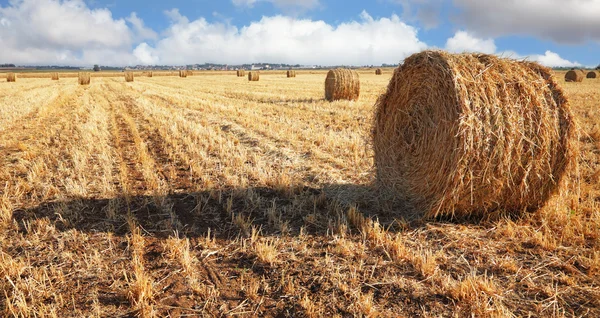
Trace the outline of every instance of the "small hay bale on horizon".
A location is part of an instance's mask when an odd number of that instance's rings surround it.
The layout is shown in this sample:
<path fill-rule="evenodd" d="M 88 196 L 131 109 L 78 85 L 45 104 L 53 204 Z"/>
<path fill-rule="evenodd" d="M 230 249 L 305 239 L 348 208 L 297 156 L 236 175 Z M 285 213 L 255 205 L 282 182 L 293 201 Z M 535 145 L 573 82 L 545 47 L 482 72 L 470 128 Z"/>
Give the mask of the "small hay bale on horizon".
<path fill-rule="evenodd" d="M 568 82 L 582 82 L 585 76 L 585 72 L 582 70 L 578 69 L 576 70 L 572 69 L 565 74 L 565 81 Z"/>
<path fill-rule="evenodd" d="M 7 73 L 6 78 L 8 83 L 9 82 L 16 82 L 16 74 L 14 73 Z"/>
<path fill-rule="evenodd" d="M 194 74 L 192 70 L 186 70 L 186 75 L 189 76 L 193 76 Z"/>
<path fill-rule="evenodd" d="M 124 75 L 125 75 L 125 81 L 128 82 L 133 82 L 134 80 L 134 73 L 130 71 L 126 71 Z"/>
<path fill-rule="evenodd" d="M 260 73 L 257 71 L 252 71 L 248 72 L 248 80 L 251 81 L 259 81 L 260 77 Z"/>
<path fill-rule="evenodd" d="M 295 78 L 296 76 L 296 71 L 294 70 L 288 70 L 287 73 L 287 77 L 290 78 Z"/>
<path fill-rule="evenodd" d="M 58 72 L 55 72 L 51 73 L 51 80 L 59 80 L 59 76 Z"/>
<path fill-rule="evenodd" d="M 355 101 L 358 100 L 360 93 L 360 82 L 359 75 L 355 70 L 345 69 L 335 69 L 328 72 L 325 82 L 325 99 L 329 101 L 344 100 L 351 100 Z"/>
<path fill-rule="evenodd" d="M 150 77 L 151 79 L 153 76 L 153 72 L 151 71 L 147 71 L 149 72 L 145 72 L 144 74 L 146 77 Z"/>
<path fill-rule="evenodd" d="M 396 69 L 385 93 L 377 100 L 372 137 L 376 177 L 381 196 L 398 200 L 406 205 L 402 210 L 405 217 L 432 219 L 441 217 L 453 219 L 492 218 L 507 214 L 518 215 L 539 209 L 568 182 L 567 174 L 577 165 L 577 125 L 566 96 L 549 69 L 533 62 L 519 61 L 483 54 L 451 54 L 441 51 L 426 51 L 409 57 Z"/>
<path fill-rule="evenodd" d="M 375 71 L 375 75 L 382 75 L 382 70 L 381 68 L 377 68 Z"/>
<path fill-rule="evenodd" d="M 237 70 L 237 77 L 245 77 L 246 75 L 245 70 L 241 69 L 243 70 Z"/>
<path fill-rule="evenodd" d="M 596 71 L 591 71 L 587 73 L 586 78 L 590 79 L 594 79 L 597 78 L 597 74 Z"/>
<path fill-rule="evenodd" d="M 91 76 L 89 72 L 79 72 L 78 75 L 78 81 L 79 85 L 89 85 L 91 81 Z"/>
<path fill-rule="evenodd" d="M 186 78 L 187 76 L 187 71 L 183 70 L 180 70 L 179 73 L 179 77 L 182 78 Z"/>

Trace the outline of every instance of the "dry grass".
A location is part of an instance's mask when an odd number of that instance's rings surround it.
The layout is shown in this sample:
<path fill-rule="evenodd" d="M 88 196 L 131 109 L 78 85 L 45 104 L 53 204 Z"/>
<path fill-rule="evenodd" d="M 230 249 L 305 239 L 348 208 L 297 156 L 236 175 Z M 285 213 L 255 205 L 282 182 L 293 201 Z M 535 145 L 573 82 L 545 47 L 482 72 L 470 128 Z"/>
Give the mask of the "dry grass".
<path fill-rule="evenodd" d="M 122 75 L 94 78 L 94 85 L 82 88 L 71 76 L 48 82 L 49 77 L 20 79 L 17 83 L 0 83 L 0 276 L 0 316 L 4 317 L 235 316 L 329 317 L 498 316 L 567 317 L 600 315 L 600 212 L 600 110 L 600 83 L 589 81 L 564 87 L 583 132 L 578 142 L 582 150 L 580 195 L 565 194 L 537 212 L 519 218 L 473 223 L 407 222 L 393 216 L 395 207 L 373 200 L 373 153 L 365 147 L 377 97 L 384 92 L 392 72 L 377 76 L 369 69 L 361 71 L 361 100 L 331 103 L 323 100 L 323 72 L 305 72 L 290 82 L 284 72 L 261 72 L 261 82 L 249 85 L 227 72 L 178 80 L 176 72 L 159 80 L 138 76 L 134 85 L 125 84 Z"/>
<path fill-rule="evenodd" d="M 426 51 L 407 58 L 402 66 L 396 70 L 386 92 L 378 101 L 374 123 L 373 140 L 378 182 L 382 189 L 408 204 L 402 213 L 408 217 L 436 218 L 442 216 L 453 218 L 488 217 L 495 215 L 518 214 L 539 209 L 558 191 L 563 179 L 576 165 L 577 148 L 575 139 L 578 135 L 569 103 L 549 70 L 534 63 L 503 59 L 483 54 L 450 54 L 439 51 Z"/>
<path fill-rule="evenodd" d="M 337 69 L 335 70 L 330 70 L 327 74 L 325 82 L 325 99 L 329 101 L 346 100 L 358 100 L 360 93 L 360 81 L 358 73 L 356 71 L 347 69 Z"/>

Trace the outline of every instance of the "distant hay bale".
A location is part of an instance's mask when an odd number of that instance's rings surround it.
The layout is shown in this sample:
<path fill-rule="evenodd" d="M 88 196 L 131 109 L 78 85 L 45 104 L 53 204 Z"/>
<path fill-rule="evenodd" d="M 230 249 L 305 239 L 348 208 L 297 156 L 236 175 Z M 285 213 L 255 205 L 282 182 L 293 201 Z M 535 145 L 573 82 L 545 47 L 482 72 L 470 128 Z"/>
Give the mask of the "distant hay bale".
<path fill-rule="evenodd" d="M 258 71 L 250 71 L 252 72 L 248 72 L 248 80 L 251 81 L 259 81 L 260 75 Z"/>
<path fill-rule="evenodd" d="M 147 71 L 149 72 L 145 72 L 145 76 L 148 77 L 152 78 L 153 76 L 153 72 L 151 71 Z"/>
<path fill-rule="evenodd" d="M 78 83 L 81 85 L 89 85 L 91 80 L 91 77 L 89 72 L 79 72 L 78 75 Z"/>
<path fill-rule="evenodd" d="M 6 78 L 7 78 L 7 82 L 16 82 L 16 74 L 14 73 L 7 73 Z"/>
<path fill-rule="evenodd" d="M 51 72 L 51 80 L 59 80 L 59 74 L 57 72 L 53 72 L 52 74 Z"/>
<path fill-rule="evenodd" d="M 335 69 L 328 72 L 325 83 L 325 99 L 329 101 L 344 100 L 358 100 L 360 93 L 360 81 L 358 73 L 356 71 L 348 69 Z"/>
<path fill-rule="evenodd" d="M 187 71 L 183 70 L 180 70 L 179 73 L 179 77 L 184 78 L 188 77 L 187 76 Z"/>
<path fill-rule="evenodd" d="M 237 70 L 237 77 L 244 77 L 246 76 L 245 71 L 246 70 Z"/>
<path fill-rule="evenodd" d="M 133 82 L 134 80 L 134 73 L 130 71 L 128 71 L 124 73 L 126 82 Z"/>
<path fill-rule="evenodd" d="M 579 70 L 572 70 L 568 71 L 565 75 L 565 81 L 568 82 L 582 82 L 585 76 L 585 72 L 583 70 L 577 69 Z"/>
<path fill-rule="evenodd" d="M 295 78 L 296 76 L 296 71 L 294 70 L 288 70 L 287 73 L 287 77 L 290 78 Z"/>
<path fill-rule="evenodd" d="M 372 139 L 377 180 L 383 197 L 390 194 L 406 204 L 405 216 L 431 218 L 441 217 L 460 218 L 493 216 L 506 213 L 516 215 L 540 208 L 565 184 L 562 180 L 575 164 L 577 155 L 576 124 L 567 99 L 550 70 L 535 63 L 511 60 L 483 54 L 451 54 L 439 51 L 426 51 L 409 57 L 396 69 L 385 93 L 377 100 Z"/>
<path fill-rule="evenodd" d="M 379 68 L 375 70 L 375 74 L 378 75 L 382 75 L 382 69 Z"/>
<path fill-rule="evenodd" d="M 595 71 L 591 71 L 587 73 L 586 78 L 591 79 L 593 79 L 597 78 L 597 73 Z"/>
<path fill-rule="evenodd" d="M 193 76 L 194 75 L 192 70 L 186 70 L 186 76 Z"/>

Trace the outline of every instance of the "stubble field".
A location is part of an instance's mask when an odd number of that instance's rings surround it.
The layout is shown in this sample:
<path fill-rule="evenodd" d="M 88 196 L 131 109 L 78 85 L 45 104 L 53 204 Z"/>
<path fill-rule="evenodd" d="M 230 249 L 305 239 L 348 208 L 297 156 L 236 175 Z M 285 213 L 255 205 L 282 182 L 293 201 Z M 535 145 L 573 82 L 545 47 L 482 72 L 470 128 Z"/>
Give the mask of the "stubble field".
<path fill-rule="evenodd" d="M 377 77 L 372 71 L 361 71 L 361 96 L 358 102 L 327 102 L 322 99 L 325 72 L 303 73 L 289 79 L 282 73 L 263 73 L 258 83 L 227 73 L 198 73 L 186 79 L 172 76 L 136 77 L 134 83 L 126 83 L 123 77 L 93 77 L 90 86 L 77 86 L 77 78 L 18 78 L 16 83 L 0 82 L 0 316 L 30 317 L 203 316 L 309 317 L 488 316 L 600 316 L 600 80 L 564 84 L 563 74 L 557 74 L 581 127 L 579 176 L 573 174 L 570 188 L 538 212 L 518 219 L 485 220 L 481 222 L 407 222 L 394 213 L 398 208 L 378 200 L 370 186 L 374 180 L 372 152 L 369 143 L 374 102 L 386 88 L 392 69 Z"/>

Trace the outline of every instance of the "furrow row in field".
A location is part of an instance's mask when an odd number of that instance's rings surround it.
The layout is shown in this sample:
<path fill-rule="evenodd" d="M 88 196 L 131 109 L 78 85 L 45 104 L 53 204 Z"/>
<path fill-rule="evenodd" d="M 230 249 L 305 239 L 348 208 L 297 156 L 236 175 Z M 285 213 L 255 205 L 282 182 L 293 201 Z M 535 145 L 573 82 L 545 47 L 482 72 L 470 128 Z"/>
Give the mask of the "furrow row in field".
<path fill-rule="evenodd" d="M 311 163 L 322 162 L 324 171 L 342 171 L 346 169 L 348 160 L 353 162 L 351 166 L 356 166 L 355 161 L 360 161 L 363 165 L 367 165 L 363 171 L 368 171 L 368 165 L 363 158 L 368 155 L 361 151 L 363 147 L 361 138 L 357 136 L 345 137 L 353 141 L 349 145 L 339 146 L 345 141 L 334 138 L 329 138 L 337 141 L 338 153 L 329 153 L 332 149 L 325 146 L 317 148 L 313 142 L 307 141 L 305 136 L 312 136 L 317 135 L 317 139 L 327 140 L 329 136 L 309 128 L 296 128 L 297 124 L 274 112 L 267 114 L 256 114 L 255 109 L 250 105 L 230 106 L 217 100 L 212 102 L 188 93 L 181 92 L 170 94 L 161 94 L 150 89 L 145 89 L 143 95 L 151 97 L 158 102 L 162 100 L 164 105 L 177 105 L 176 110 L 193 114 L 198 113 L 219 115 L 218 120 L 232 122 L 241 127 L 262 142 L 268 141 L 281 151 L 290 153 L 290 157 L 298 159 L 310 157 Z M 344 173 L 355 178 L 356 172 L 361 170 L 353 169 L 350 173 Z M 340 181 L 331 179 L 327 181 Z M 271 120 L 275 118 L 279 120 Z"/>

